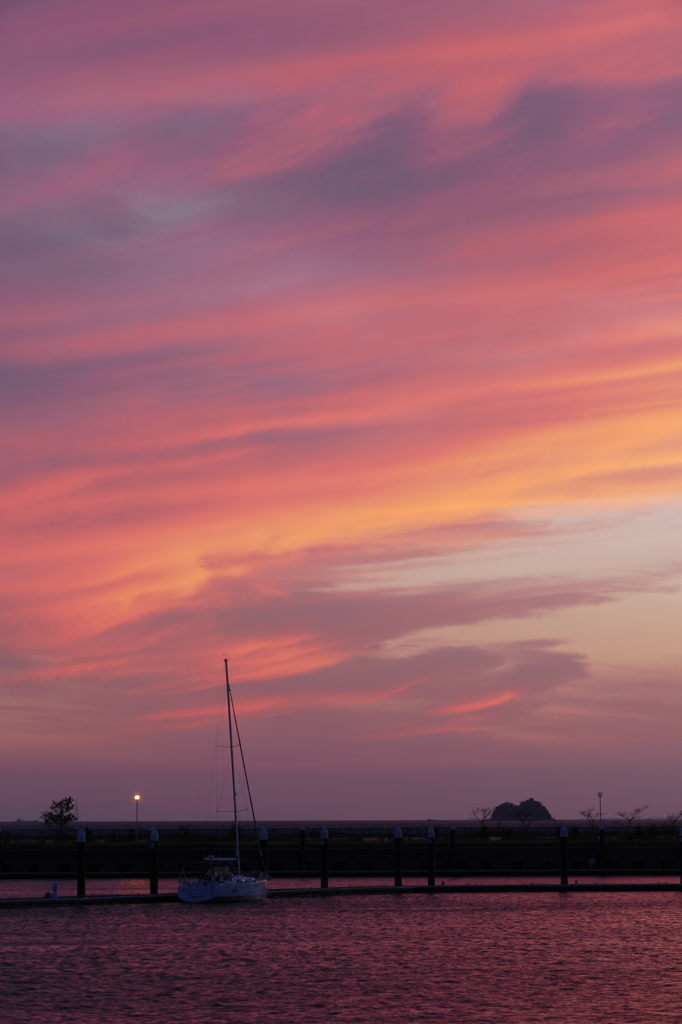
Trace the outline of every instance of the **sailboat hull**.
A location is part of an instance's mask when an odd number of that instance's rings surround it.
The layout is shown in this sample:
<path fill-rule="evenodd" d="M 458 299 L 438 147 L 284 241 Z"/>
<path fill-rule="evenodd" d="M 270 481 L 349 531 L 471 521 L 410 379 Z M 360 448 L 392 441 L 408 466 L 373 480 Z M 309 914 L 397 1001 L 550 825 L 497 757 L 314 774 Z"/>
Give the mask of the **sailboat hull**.
<path fill-rule="evenodd" d="M 178 896 L 181 901 L 190 903 L 215 902 L 228 902 L 261 900 L 267 898 L 267 883 L 265 879 L 251 878 L 247 876 L 235 876 L 229 879 L 219 880 L 200 880 L 196 882 L 187 882 L 178 886 Z"/>

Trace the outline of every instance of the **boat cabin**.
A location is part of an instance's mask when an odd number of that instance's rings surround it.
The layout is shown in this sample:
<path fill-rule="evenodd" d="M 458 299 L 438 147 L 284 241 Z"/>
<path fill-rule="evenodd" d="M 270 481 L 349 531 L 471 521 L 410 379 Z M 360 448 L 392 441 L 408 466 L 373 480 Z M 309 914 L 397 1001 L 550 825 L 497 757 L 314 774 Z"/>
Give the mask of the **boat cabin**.
<path fill-rule="evenodd" d="M 233 878 L 235 874 L 233 866 L 236 862 L 236 858 L 232 857 L 217 857 L 210 855 L 203 859 L 207 865 L 203 870 L 199 869 L 192 872 L 192 877 L 186 880 L 191 884 L 209 884 L 213 882 L 218 882 Z"/>

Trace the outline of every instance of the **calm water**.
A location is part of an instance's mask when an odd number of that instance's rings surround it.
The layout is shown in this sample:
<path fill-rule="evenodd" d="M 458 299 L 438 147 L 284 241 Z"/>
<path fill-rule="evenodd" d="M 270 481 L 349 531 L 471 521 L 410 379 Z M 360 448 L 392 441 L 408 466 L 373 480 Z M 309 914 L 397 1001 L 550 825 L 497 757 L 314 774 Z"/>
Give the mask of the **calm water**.
<path fill-rule="evenodd" d="M 0 920 L 0 1016 L 4 1024 L 157 1022 L 263 1024 L 447 1022 L 517 1024 L 680 1021 L 682 1009 L 682 893 L 511 894 L 497 895 L 403 895 L 279 900 L 257 905 L 166 905 L 110 907 L 52 907 L 3 911 Z M 109 890 L 132 883 L 105 883 Z"/>

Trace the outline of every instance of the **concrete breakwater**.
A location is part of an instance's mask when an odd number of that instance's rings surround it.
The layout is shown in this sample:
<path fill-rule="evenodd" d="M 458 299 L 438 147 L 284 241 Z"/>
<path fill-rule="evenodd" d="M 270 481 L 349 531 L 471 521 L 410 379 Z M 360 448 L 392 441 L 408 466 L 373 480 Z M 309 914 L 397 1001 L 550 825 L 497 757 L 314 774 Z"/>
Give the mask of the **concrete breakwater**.
<path fill-rule="evenodd" d="M 240 823 L 240 834 L 247 839 L 256 839 L 260 828 L 266 828 L 271 841 L 278 843 L 297 842 L 303 833 L 308 841 L 316 841 L 322 828 L 327 827 L 331 840 L 345 840 L 349 842 L 385 840 L 392 838 L 396 827 L 400 827 L 406 839 L 423 839 L 429 827 L 433 827 L 438 844 L 448 840 L 453 829 L 458 839 L 464 841 L 492 840 L 512 837 L 532 839 L 557 837 L 560 827 L 567 826 L 571 839 L 597 841 L 599 829 L 588 825 L 584 819 L 549 822 L 536 822 L 524 827 L 518 821 L 500 822 L 489 821 L 483 828 L 473 820 L 449 819 L 387 820 L 261 821 L 256 827 L 247 822 Z M 74 836 L 76 828 L 84 828 L 91 840 L 125 841 L 147 836 L 151 828 L 156 828 L 162 843 L 224 838 L 229 839 L 233 834 L 233 827 L 230 823 L 210 821 L 138 821 L 94 821 L 80 820 L 72 826 Z M 604 818 L 603 825 L 606 836 L 628 840 L 648 839 L 677 840 L 678 826 L 657 822 L 644 822 L 629 827 L 620 820 Z M 54 831 L 47 828 L 39 821 L 0 822 L 0 842 L 9 840 L 46 841 L 54 838 Z"/>
<path fill-rule="evenodd" d="M 509 841 L 449 842 L 436 839 L 433 852 L 435 872 L 442 876 L 505 874 L 557 874 L 560 869 L 559 839 L 549 838 L 532 842 L 517 838 Z M 675 875 L 680 871 L 680 842 L 675 840 L 653 843 L 605 841 L 601 851 L 598 841 L 571 841 L 570 837 L 567 845 L 568 869 L 573 873 L 591 872 Z M 74 840 L 63 842 L 37 843 L 16 842 L 4 845 L 0 854 L 0 877 L 33 876 L 37 877 L 70 875 L 76 873 L 78 852 Z M 393 840 L 351 842 L 342 839 L 330 839 L 326 850 L 329 875 L 381 876 L 394 874 L 396 852 Z M 134 842 L 87 841 L 87 870 L 89 875 L 109 876 L 144 875 L 149 871 L 149 847 L 146 839 Z M 311 837 L 303 844 L 269 839 L 266 853 L 269 873 L 274 876 L 319 876 L 321 868 L 321 849 L 318 837 Z M 191 843 L 158 843 L 158 865 L 161 875 L 177 875 L 183 868 L 198 865 L 206 854 L 230 855 L 229 840 L 207 839 Z M 409 877 L 427 874 L 429 852 L 424 836 L 402 839 L 401 857 L 403 874 Z M 251 841 L 243 848 L 245 863 L 259 863 L 257 845 Z"/>
<path fill-rule="evenodd" d="M 330 891 L 330 876 L 394 875 L 394 886 L 370 886 L 375 891 L 516 891 L 527 890 L 566 891 L 569 887 L 569 874 L 662 873 L 677 876 L 675 884 L 657 883 L 662 889 L 679 890 L 682 873 L 682 828 L 675 842 L 618 845 L 614 836 L 608 846 L 603 827 L 595 837 L 588 835 L 569 848 L 569 830 L 563 825 L 556 836 L 537 836 L 520 844 L 515 835 L 487 836 L 488 842 L 463 841 L 458 844 L 456 827 L 449 830 L 447 843 L 439 843 L 435 827 L 429 825 L 423 837 L 416 833 L 405 835 L 401 827 L 394 828 L 392 839 L 386 836 L 359 837 L 355 842 L 340 836 L 334 844 L 326 826 L 320 829 L 316 844 L 308 844 L 307 830 L 302 828 L 296 844 L 285 836 L 271 846 L 267 829 L 261 829 L 255 842 L 243 844 L 242 864 L 275 875 L 319 876 L 321 891 Z M 225 837 L 213 842 L 206 836 L 194 844 L 168 843 L 161 860 L 158 830 L 150 829 L 148 845 L 143 840 L 126 844 L 104 839 L 94 840 L 95 861 L 87 853 L 88 833 L 81 827 L 74 843 L 68 840 L 31 843 L 13 841 L 2 850 L 0 878 L 76 876 L 76 901 L 86 898 L 87 878 L 149 874 L 149 896 L 159 896 L 159 877 L 201 865 L 212 844 L 223 856 L 228 848 Z M 486 875 L 558 875 L 558 879 L 539 886 L 510 885 L 499 881 L 492 886 L 464 884 L 456 876 Z M 630 881 L 623 889 L 604 883 L 598 887 L 605 891 L 634 891 L 642 887 Z M 410 885 L 404 878 L 426 874 L 427 884 Z M 337 891 L 352 893 L 358 886 L 336 886 Z M 52 898 L 57 898 L 57 882 L 53 881 Z"/>

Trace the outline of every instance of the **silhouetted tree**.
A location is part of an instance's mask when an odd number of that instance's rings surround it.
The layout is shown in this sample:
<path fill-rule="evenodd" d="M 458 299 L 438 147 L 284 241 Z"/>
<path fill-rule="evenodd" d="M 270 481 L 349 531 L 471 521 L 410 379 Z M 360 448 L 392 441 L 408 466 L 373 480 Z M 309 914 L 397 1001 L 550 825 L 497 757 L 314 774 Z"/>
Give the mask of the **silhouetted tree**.
<path fill-rule="evenodd" d="M 524 803 L 530 803 L 530 801 L 519 804 L 513 814 L 513 817 L 520 822 L 524 833 L 527 833 L 534 821 L 537 820 L 535 811 L 532 807 L 524 806 Z"/>
<path fill-rule="evenodd" d="M 630 829 L 633 823 L 633 822 L 637 820 L 648 807 L 650 805 L 645 805 L 636 808 L 629 812 L 625 811 L 618 811 L 616 815 L 625 821 Z"/>
<path fill-rule="evenodd" d="M 488 807 L 476 807 L 478 808 L 471 807 L 471 811 L 473 815 L 479 822 L 482 831 L 485 830 L 486 823 L 490 818 L 492 814 L 492 808 Z"/>
<path fill-rule="evenodd" d="M 592 829 L 595 829 L 600 819 L 599 813 L 594 807 L 579 811 L 580 816 L 584 817 Z"/>
<path fill-rule="evenodd" d="M 53 801 L 48 810 L 42 812 L 41 817 L 46 826 L 57 829 L 59 838 L 62 838 L 69 825 L 74 821 L 78 820 L 75 811 L 75 802 L 72 796 L 68 796 L 58 801 Z"/>
<path fill-rule="evenodd" d="M 678 824 L 682 818 L 682 809 L 676 813 L 671 813 L 665 816 L 665 824 L 671 827 L 678 825 Z"/>

